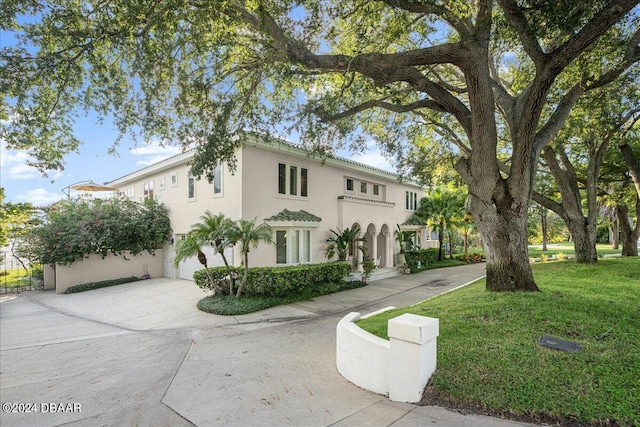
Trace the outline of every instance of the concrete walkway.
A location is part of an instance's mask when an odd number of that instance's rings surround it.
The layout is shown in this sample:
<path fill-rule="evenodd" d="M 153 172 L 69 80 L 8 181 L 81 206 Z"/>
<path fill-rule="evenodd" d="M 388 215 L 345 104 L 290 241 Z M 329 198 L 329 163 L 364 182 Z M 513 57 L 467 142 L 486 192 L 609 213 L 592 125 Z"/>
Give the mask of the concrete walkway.
<path fill-rule="evenodd" d="M 484 265 L 469 265 L 383 279 L 363 288 L 339 293 L 243 316 L 225 317 L 202 313 L 194 306 L 205 294 L 190 281 L 156 279 L 70 295 L 57 295 L 46 290 L 0 297 L 0 399 L 4 409 L 15 410 L 23 413 L 1 412 L 1 426 L 193 426 L 356 426 L 360 425 L 383 426 L 505 426 L 526 425 L 478 415 L 466 415 L 440 408 L 390 402 L 387 398 L 358 388 L 341 377 L 335 366 L 335 327 L 340 318 L 351 311 L 366 313 L 385 307 L 411 305 L 466 283 L 484 274 Z M 30 404 L 26 407 L 5 407 L 7 403 Z"/>

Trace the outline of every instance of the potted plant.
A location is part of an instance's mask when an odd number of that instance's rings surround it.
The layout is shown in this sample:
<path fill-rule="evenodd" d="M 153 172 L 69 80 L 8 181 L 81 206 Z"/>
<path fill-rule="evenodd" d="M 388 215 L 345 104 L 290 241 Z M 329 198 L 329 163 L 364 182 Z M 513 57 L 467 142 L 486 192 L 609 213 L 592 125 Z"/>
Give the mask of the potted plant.
<path fill-rule="evenodd" d="M 363 262 L 363 269 L 362 278 L 363 282 L 368 283 L 370 279 L 371 273 L 375 270 L 376 266 L 374 261 L 370 259 L 365 259 Z"/>
<path fill-rule="evenodd" d="M 404 231 L 400 229 L 399 223 L 395 232 L 396 239 L 399 244 L 400 250 L 398 254 L 398 265 L 402 267 L 406 264 L 405 251 L 412 248 L 413 244 L 412 240 L 411 240 L 415 233 L 414 231 Z"/>

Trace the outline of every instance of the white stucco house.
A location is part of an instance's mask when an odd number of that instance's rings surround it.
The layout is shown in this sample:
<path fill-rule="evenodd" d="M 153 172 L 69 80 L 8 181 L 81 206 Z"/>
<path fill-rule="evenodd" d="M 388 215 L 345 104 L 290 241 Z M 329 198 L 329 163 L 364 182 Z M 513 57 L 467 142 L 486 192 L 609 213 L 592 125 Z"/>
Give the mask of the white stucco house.
<path fill-rule="evenodd" d="M 168 206 L 174 236 L 164 249 L 164 273 L 166 277 L 192 279 L 193 272 L 202 268 L 195 257 L 174 268 L 175 242 L 187 234 L 191 226 L 208 210 L 214 214 L 221 213 L 234 220 L 241 218 L 264 222 L 271 226 L 275 245 L 262 244 L 250 254 L 251 266 L 271 266 L 326 262 L 325 251 L 330 231 L 359 225 L 367 241 L 368 255 L 383 267 L 392 267 L 398 248 L 394 234 L 397 224 L 403 224 L 417 208 L 419 200 L 424 196 L 424 188 L 410 182 L 399 182 L 398 175 L 343 158 L 322 159 L 311 156 L 307 151 L 288 143 L 269 144 L 252 137 L 244 142 L 236 154 L 237 168 L 233 174 L 224 164 L 217 167 L 214 183 L 210 183 L 205 179 L 198 180 L 190 175 L 188 162 L 195 155 L 193 150 L 179 154 L 106 183 L 132 199 L 137 200 L 152 197 Z M 422 247 L 433 246 L 427 240 L 432 236 L 426 229 L 417 236 L 417 241 Z M 210 265 L 222 265 L 221 257 L 210 249 L 205 251 Z M 229 248 L 227 255 L 234 265 L 240 265 L 240 254 Z M 357 251 L 351 260 L 354 267 L 362 260 L 361 252 Z"/>

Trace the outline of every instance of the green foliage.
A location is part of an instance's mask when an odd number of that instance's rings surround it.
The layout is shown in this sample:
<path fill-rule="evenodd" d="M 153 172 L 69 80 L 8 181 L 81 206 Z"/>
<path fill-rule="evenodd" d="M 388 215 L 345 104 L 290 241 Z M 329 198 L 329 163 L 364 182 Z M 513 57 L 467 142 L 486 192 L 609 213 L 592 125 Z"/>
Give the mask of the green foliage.
<path fill-rule="evenodd" d="M 112 286 L 139 281 L 140 279 L 139 277 L 131 276 L 132 277 L 127 277 L 96 282 L 91 282 L 77 285 L 69 287 L 65 292 L 65 294 L 69 294 L 87 291 Z"/>
<path fill-rule="evenodd" d="M 261 243 L 273 244 L 271 228 L 266 224 L 256 224 L 256 217 L 252 220 L 239 219 L 236 223 L 231 223 L 226 235 L 228 240 L 238 245 L 242 256 L 242 261 L 244 268 L 242 279 L 239 285 L 236 293 L 236 297 L 240 297 L 248 280 L 249 262 L 249 252 L 251 247 L 255 248 Z"/>
<path fill-rule="evenodd" d="M 42 265 L 38 264 L 32 264 L 31 267 L 31 276 L 36 279 L 40 280 L 44 280 L 44 270 Z"/>
<path fill-rule="evenodd" d="M 313 288 L 307 289 L 302 293 L 296 293 L 280 297 L 268 296 L 246 296 L 242 298 L 236 298 L 232 296 L 209 296 L 202 299 L 198 302 L 197 307 L 202 311 L 214 314 L 223 315 L 238 315 L 250 313 L 266 309 L 267 308 L 279 305 L 289 304 L 297 301 L 306 300 L 319 296 L 362 287 L 367 285 L 366 283 L 359 281 L 348 282 L 342 281 L 331 283 L 323 283 L 319 284 Z"/>
<path fill-rule="evenodd" d="M 325 250 L 326 257 L 330 260 L 337 255 L 338 261 L 346 261 L 351 247 L 354 252 L 357 250 L 361 251 L 365 256 L 367 252 L 367 248 L 365 246 L 356 244 L 359 242 L 366 242 L 366 237 L 359 237 L 361 232 L 360 226 L 356 224 L 350 229 L 345 227 L 342 232 L 333 230 L 329 230 L 333 235 L 327 241 L 328 244 Z"/>
<path fill-rule="evenodd" d="M 405 261 L 407 266 L 411 271 L 413 273 L 427 269 L 429 264 L 433 263 L 438 260 L 438 249 L 429 248 L 429 249 L 412 250 L 405 252 Z M 420 268 L 418 268 L 418 262 L 420 262 Z"/>
<path fill-rule="evenodd" d="M 136 255 L 146 250 L 150 253 L 163 246 L 170 236 L 171 231 L 167 207 L 153 200 L 147 200 L 142 204 L 120 197 L 108 199 L 95 199 L 70 201 L 62 201 L 48 208 L 46 221 L 34 230 L 36 244 L 34 250 L 40 263 L 68 265 L 90 254 L 99 254 L 104 257 L 109 253 L 116 255 L 125 255 L 125 251 Z"/>
<path fill-rule="evenodd" d="M 428 192 L 427 196 L 421 200 L 419 208 L 410 218 L 408 222 L 426 224 L 434 229 L 438 234 L 439 245 L 438 260 L 442 260 L 443 243 L 445 234 L 451 233 L 458 227 L 462 225 L 467 228 L 467 223 L 465 213 L 465 206 L 466 190 L 462 187 L 456 187 L 454 183 L 439 186 Z"/>
<path fill-rule="evenodd" d="M 376 269 L 376 265 L 373 259 L 368 258 L 363 260 L 363 265 L 362 263 L 363 271 L 363 277 L 367 277 Z"/>
<path fill-rule="evenodd" d="M 511 292 L 498 294 L 485 292 L 483 281 L 410 307 L 399 309 L 359 321 L 358 325 L 366 330 L 387 339 L 387 320 L 407 312 L 440 319 L 440 334 L 438 341 L 438 368 L 431 380 L 432 394 L 439 397 L 439 402 L 426 402 L 451 407 L 476 408 L 486 413 L 527 419 L 561 425 L 606 425 L 635 426 L 640 418 L 640 398 L 638 379 L 640 375 L 640 353 L 637 346 L 640 333 L 640 258 L 604 259 L 595 264 L 576 264 L 572 262 L 558 262 L 533 265 L 533 271 L 542 292 L 528 293 Z M 583 353 L 570 353 L 539 347 L 538 342 L 544 334 L 581 343 Z"/>
<path fill-rule="evenodd" d="M 324 283 L 335 283 L 340 282 L 349 275 L 351 267 L 347 262 L 332 262 L 330 263 L 301 265 L 297 266 L 267 267 L 254 267 L 248 269 L 245 294 L 251 296 L 264 296 L 281 297 L 300 294 L 317 287 Z M 204 269 L 194 272 L 194 282 L 203 289 L 208 290 L 214 289 L 210 281 L 212 280 L 216 283 L 228 283 L 228 273 L 225 267 L 208 268 L 209 274 Z M 239 274 L 245 271 L 243 267 L 231 267 L 232 272 Z"/>
<path fill-rule="evenodd" d="M 400 224 L 397 224 L 395 232 L 395 236 L 400 248 L 400 253 L 405 253 L 405 251 L 413 249 L 413 238 L 417 231 L 401 230 Z M 418 221 L 418 222 L 422 224 L 422 221 Z"/>
<path fill-rule="evenodd" d="M 22 267 L 17 269 L 4 270 L 0 271 L 0 286 L 5 287 L 14 287 L 29 286 L 30 284 L 29 278 L 25 276 L 25 271 Z"/>

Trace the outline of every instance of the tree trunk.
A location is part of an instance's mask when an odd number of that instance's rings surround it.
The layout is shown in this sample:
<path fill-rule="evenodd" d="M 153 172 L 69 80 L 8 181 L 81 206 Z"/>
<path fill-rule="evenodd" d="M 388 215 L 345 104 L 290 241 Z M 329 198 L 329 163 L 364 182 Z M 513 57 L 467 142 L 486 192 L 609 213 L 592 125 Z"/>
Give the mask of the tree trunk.
<path fill-rule="evenodd" d="M 547 212 L 545 208 L 543 208 L 542 211 L 541 216 L 542 238 L 542 251 L 547 251 L 548 233 Z"/>
<path fill-rule="evenodd" d="M 438 253 L 438 261 L 442 261 L 443 256 L 442 255 L 444 236 L 443 237 L 444 230 L 444 226 L 441 224 L 439 228 L 438 237 L 439 242 Z"/>
<path fill-rule="evenodd" d="M 636 225 L 632 229 L 629 219 L 629 209 L 627 205 L 620 205 L 616 206 L 616 210 L 620 229 L 622 244 L 622 256 L 638 256 L 638 240 L 640 236 L 640 198 L 637 198 L 636 203 Z"/>
<path fill-rule="evenodd" d="M 469 258 L 468 257 L 468 237 L 469 231 L 465 227 L 463 235 L 464 253 L 465 259 Z"/>
<path fill-rule="evenodd" d="M 500 292 L 509 291 L 539 291 L 534 279 L 529 260 L 527 241 L 527 208 L 526 199 L 520 207 L 517 203 L 510 204 L 504 209 L 497 208 L 470 196 L 467 204 L 470 211 L 475 219 L 484 244 L 487 277 L 486 282 L 487 290 Z M 474 191 L 470 189 L 470 195 Z"/>
<path fill-rule="evenodd" d="M 576 218 L 571 218 L 566 222 L 573 239 L 576 261 L 578 263 L 597 263 L 596 239 L 595 225 L 590 225 L 588 219 L 581 217 Z"/>
<path fill-rule="evenodd" d="M 611 222 L 609 228 L 609 236 L 610 244 L 612 245 L 612 249 L 616 250 L 619 249 L 619 228 L 618 224 L 617 215 Z"/>
<path fill-rule="evenodd" d="M 242 279 L 237 291 L 236 296 L 238 298 L 240 297 L 244 287 L 246 285 L 248 274 L 248 251 L 245 251 L 244 256 L 244 271 Z"/>
<path fill-rule="evenodd" d="M 224 253 L 224 249 L 219 238 L 215 243 L 217 252 L 221 255 L 228 274 L 230 279 L 229 288 L 229 295 L 233 295 L 233 290 L 235 287 L 235 272 L 232 272 L 229 264 Z"/>

